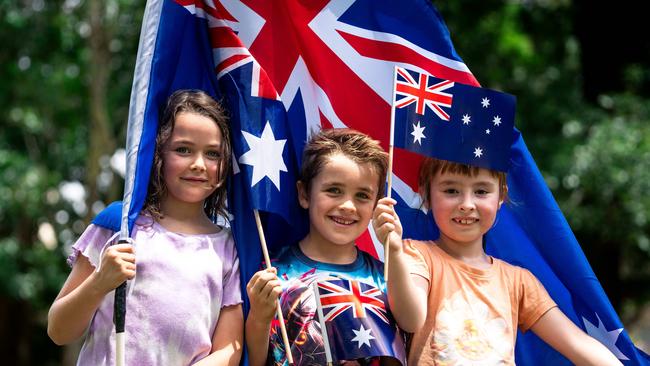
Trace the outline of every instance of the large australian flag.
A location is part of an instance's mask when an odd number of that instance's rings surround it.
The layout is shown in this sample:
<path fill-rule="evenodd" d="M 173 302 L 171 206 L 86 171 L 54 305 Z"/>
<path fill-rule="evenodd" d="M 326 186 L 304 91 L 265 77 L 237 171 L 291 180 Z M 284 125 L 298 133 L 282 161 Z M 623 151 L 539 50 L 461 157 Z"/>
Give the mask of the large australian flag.
<path fill-rule="evenodd" d="M 260 265 L 261 257 L 252 211 L 260 210 L 266 234 L 272 248 L 293 241 L 307 231 L 302 215 L 295 216 L 294 179 L 304 143 L 311 133 L 321 128 L 351 127 L 366 133 L 389 146 L 394 66 L 401 66 L 456 83 L 478 86 L 478 82 L 454 49 L 448 29 L 432 3 L 424 0 L 330 0 L 304 1 L 280 0 L 148 0 L 143 21 L 129 112 L 124 217 L 131 224 L 143 206 L 151 164 L 159 110 L 168 96 L 178 88 L 199 88 L 224 101 L 230 111 L 234 145 L 235 174 L 231 180 L 229 206 L 240 261 L 243 286 Z M 542 177 L 521 136 L 517 136 L 511 148 L 508 175 L 509 195 L 519 204 L 501 208 L 495 227 L 487 235 L 487 249 L 490 254 L 529 269 L 539 278 L 560 307 L 577 325 L 604 344 L 627 366 L 646 363 L 647 356 L 634 346 L 600 285 Z M 396 148 L 394 159 L 393 197 L 397 199 L 406 237 L 425 239 L 436 237 L 436 227 L 429 213 L 422 210 L 417 188 L 417 170 L 422 156 Z M 517 338 L 516 362 L 526 365 L 569 365 L 568 361 L 530 333 Z M 383 251 L 370 230 L 357 243 L 363 249 L 380 258 Z"/>

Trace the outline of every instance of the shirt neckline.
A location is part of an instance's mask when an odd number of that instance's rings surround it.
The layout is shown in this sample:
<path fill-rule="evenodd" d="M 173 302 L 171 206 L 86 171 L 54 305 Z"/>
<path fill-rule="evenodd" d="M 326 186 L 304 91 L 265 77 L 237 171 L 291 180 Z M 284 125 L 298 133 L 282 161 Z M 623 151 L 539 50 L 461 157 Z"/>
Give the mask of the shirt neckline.
<path fill-rule="evenodd" d="M 352 272 L 362 267 L 363 263 L 362 252 L 356 247 L 357 253 L 356 259 L 352 263 L 346 264 L 341 264 L 327 263 L 314 260 L 308 257 L 301 249 L 297 242 L 291 246 L 290 249 L 300 262 L 310 267 L 321 270 L 325 270 L 335 272 Z"/>
<path fill-rule="evenodd" d="M 450 262 L 461 270 L 475 277 L 487 278 L 492 276 L 496 269 L 495 269 L 498 264 L 496 258 L 486 254 L 492 263 L 490 267 L 486 269 L 477 268 L 466 263 L 459 259 L 453 257 L 446 252 L 434 241 L 432 241 L 433 249 L 439 252 L 441 256 L 446 258 Z"/>
<path fill-rule="evenodd" d="M 183 233 L 172 231 L 166 228 L 158 222 L 152 218 L 147 216 L 141 215 L 141 218 L 136 221 L 140 226 L 152 228 L 154 230 L 164 234 L 186 238 L 205 238 L 212 239 L 217 238 L 223 235 L 226 231 L 225 227 L 219 226 L 221 230 L 215 233 L 197 234 Z"/>

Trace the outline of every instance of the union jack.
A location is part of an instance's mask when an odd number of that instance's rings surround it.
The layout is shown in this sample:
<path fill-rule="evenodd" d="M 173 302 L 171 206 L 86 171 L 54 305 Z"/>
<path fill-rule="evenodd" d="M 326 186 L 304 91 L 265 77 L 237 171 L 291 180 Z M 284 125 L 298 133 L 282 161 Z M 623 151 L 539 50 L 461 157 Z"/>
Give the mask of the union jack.
<path fill-rule="evenodd" d="M 449 32 L 431 1 L 408 0 L 398 6 L 391 0 L 325 0 L 303 1 L 279 0 L 148 0 L 142 30 L 129 111 L 124 207 L 121 220 L 106 212 L 106 220 L 131 227 L 143 205 L 152 164 L 159 110 L 170 93 L 181 88 L 199 88 L 216 97 L 236 94 L 230 100 L 231 122 L 242 120 L 264 126 L 268 120 L 289 131 L 274 131 L 274 136 L 296 142 L 283 154 L 283 159 L 300 158 L 304 141 L 319 128 L 350 127 L 370 135 L 388 149 L 390 140 L 390 113 L 395 101 L 392 75 L 395 64 L 462 84 L 478 86 L 478 82 L 453 48 Z M 600 340 L 608 340 L 610 350 L 627 365 L 647 364 L 648 356 L 635 348 L 594 275 L 525 145 L 520 135 L 511 149 L 513 163 L 508 173 L 509 191 L 524 203 L 500 208 L 499 222 L 486 236 L 486 249 L 489 254 L 528 268 L 541 280 L 560 308 L 578 325 Z M 296 220 L 287 220 L 292 230 L 284 230 L 282 215 L 293 193 L 284 188 L 279 196 L 275 187 L 252 194 L 261 184 L 249 188 L 240 172 L 253 171 L 253 166 L 235 164 L 232 188 L 229 203 L 233 208 L 233 233 L 240 257 L 243 293 L 246 281 L 259 269 L 262 253 L 253 249 L 259 241 L 254 229 L 253 206 L 260 211 L 271 251 L 291 242 L 307 225 Z M 418 168 L 423 157 L 400 148 L 394 150 L 393 196 L 398 202 L 396 209 L 404 225 L 404 237 L 429 240 L 438 234 L 435 224 L 424 211 L 418 191 Z M 444 93 L 445 85 L 427 85 L 432 82 L 428 76 L 397 74 L 413 85 L 412 97 L 400 91 L 400 104 L 412 103 L 422 116 L 428 107 L 443 119 L 452 97 Z M 568 361 L 549 347 L 539 347 L 540 341 L 530 331 L 517 340 L 517 362 L 533 365 L 551 364 L 566 365 Z M 356 242 L 360 248 L 383 259 L 383 246 L 369 229 Z M 293 186 L 291 173 L 282 170 L 283 187 Z M 446 97 L 436 103 L 429 100 L 429 88 Z M 571 254 L 558 256 L 557 247 Z M 244 310 L 248 310 L 248 299 L 244 298 Z M 341 347 L 351 350 L 346 340 Z M 372 315 L 362 320 L 379 318 Z M 348 329 L 334 327 L 339 332 Z"/>
<path fill-rule="evenodd" d="M 385 296 L 383 292 L 376 287 L 362 282 L 334 277 L 330 277 L 327 281 L 318 282 L 321 306 L 325 309 L 331 308 L 324 316 L 326 321 L 331 321 L 349 309 L 352 309 L 353 318 L 366 318 L 366 310 L 372 312 L 386 323 L 389 324 L 385 304 Z"/>
<path fill-rule="evenodd" d="M 443 91 L 454 86 L 454 82 L 447 80 L 441 81 L 429 87 L 429 76 L 425 73 L 419 73 L 417 82 L 410 72 L 397 66 L 397 73 L 395 83 L 395 94 L 403 96 L 395 101 L 395 108 L 403 108 L 413 103 L 416 103 L 416 114 L 424 115 L 425 111 L 425 107 L 429 107 L 438 117 L 445 121 L 449 121 L 450 117 L 448 113 L 443 110 L 442 107 L 450 108 L 452 106 L 453 94 L 443 92 Z"/>
<path fill-rule="evenodd" d="M 210 37 L 210 43 L 212 48 L 216 74 L 218 79 L 229 72 L 251 62 L 253 69 L 251 81 L 251 96 L 279 100 L 279 95 L 265 71 L 255 59 L 248 49 L 254 39 L 245 36 L 252 33 L 245 30 L 239 20 L 228 11 L 220 1 L 174 0 L 180 5 L 197 17 L 206 19 Z M 238 16 L 251 24 L 256 24 L 263 21 L 252 12 L 247 12 L 241 6 L 234 9 Z M 230 3 L 231 6 L 237 5 Z"/>

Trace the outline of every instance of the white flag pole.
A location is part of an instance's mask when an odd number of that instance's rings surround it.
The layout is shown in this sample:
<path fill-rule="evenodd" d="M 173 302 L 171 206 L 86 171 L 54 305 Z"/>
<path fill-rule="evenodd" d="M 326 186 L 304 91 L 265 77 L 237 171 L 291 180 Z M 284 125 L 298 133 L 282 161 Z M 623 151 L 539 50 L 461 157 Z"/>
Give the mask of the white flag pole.
<path fill-rule="evenodd" d="M 321 334 L 323 338 L 323 343 L 325 351 L 327 366 L 332 366 L 333 362 L 331 352 L 328 335 L 323 314 L 319 291 L 318 288 L 318 281 L 314 281 L 312 284 L 312 288 L 314 295 L 316 303 L 317 310 L 317 314 L 321 328 Z"/>
<path fill-rule="evenodd" d="M 282 311 L 279 299 L 276 299 L 276 314 L 278 318 L 288 364 L 293 365 L 294 363 L 291 351 Z M 273 268 L 272 267 L 264 234 L 258 210 L 254 208 L 254 214 L 257 228 L 260 240 L 260 242 L 265 262 L 267 269 Z"/>
<path fill-rule="evenodd" d="M 122 213 L 118 243 L 126 243 L 131 242 L 128 222 L 128 218 L 133 196 L 137 163 L 140 146 L 140 142 L 144 127 L 144 114 L 147 102 L 153 57 L 156 43 L 160 18 L 164 1 L 160 0 L 147 0 L 140 35 L 130 99 L 127 129 L 126 154 L 126 166 Z M 126 281 L 115 289 L 114 304 L 115 343 L 115 366 L 126 366 L 126 352 L 125 348 L 126 340 L 125 326 L 126 306 Z"/>
<path fill-rule="evenodd" d="M 392 94 L 390 126 L 389 154 L 386 197 L 391 198 L 392 186 L 392 171 L 393 157 L 394 135 L 395 102 L 396 96 L 396 88 L 395 81 L 396 83 L 397 66 L 394 66 L 393 73 Z M 389 236 L 387 236 L 384 243 L 384 279 L 387 284 L 388 281 L 388 273 L 390 252 L 389 247 Z"/>

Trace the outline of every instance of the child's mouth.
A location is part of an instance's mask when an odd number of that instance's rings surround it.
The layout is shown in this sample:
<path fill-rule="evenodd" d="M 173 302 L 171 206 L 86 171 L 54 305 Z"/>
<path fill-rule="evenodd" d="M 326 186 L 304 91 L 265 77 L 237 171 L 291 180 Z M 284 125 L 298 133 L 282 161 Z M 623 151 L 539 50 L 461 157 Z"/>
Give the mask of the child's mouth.
<path fill-rule="evenodd" d="M 338 217 L 330 216 L 331 219 L 335 222 L 342 225 L 352 225 L 355 221 L 356 220 L 345 219 Z"/>
<path fill-rule="evenodd" d="M 477 218 L 453 218 L 453 221 L 460 224 L 465 225 L 467 225 L 475 223 L 479 221 L 479 219 Z"/>

